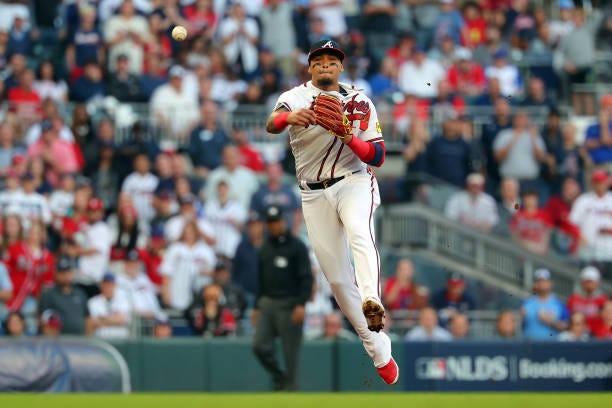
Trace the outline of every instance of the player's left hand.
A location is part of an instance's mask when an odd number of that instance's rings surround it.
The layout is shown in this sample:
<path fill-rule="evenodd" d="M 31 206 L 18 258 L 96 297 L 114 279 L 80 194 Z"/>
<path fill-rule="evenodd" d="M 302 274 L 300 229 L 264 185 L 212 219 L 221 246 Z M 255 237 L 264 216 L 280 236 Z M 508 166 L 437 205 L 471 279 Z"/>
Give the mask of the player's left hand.
<path fill-rule="evenodd" d="M 301 325 L 304 321 L 305 317 L 305 309 L 303 305 L 297 305 L 293 310 L 291 317 L 292 322 L 297 325 Z"/>
<path fill-rule="evenodd" d="M 349 142 L 352 137 L 352 126 L 351 122 L 344 113 L 344 107 L 341 101 L 337 98 L 333 96 L 321 93 L 317 96 L 313 102 L 312 107 L 316 116 L 316 123 L 326 129 L 331 134 L 334 136 Z"/>

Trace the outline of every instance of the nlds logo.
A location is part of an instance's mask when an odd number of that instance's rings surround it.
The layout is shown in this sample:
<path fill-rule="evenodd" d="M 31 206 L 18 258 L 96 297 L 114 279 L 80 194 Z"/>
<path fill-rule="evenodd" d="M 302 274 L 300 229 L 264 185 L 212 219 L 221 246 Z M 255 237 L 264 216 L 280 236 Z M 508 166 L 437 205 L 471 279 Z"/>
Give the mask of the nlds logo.
<path fill-rule="evenodd" d="M 433 358 L 420 358 L 416 360 L 415 365 L 416 376 L 420 379 L 433 380 L 446 380 L 451 381 L 455 380 L 466 381 L 487 381 L 491 380 L 498 381 L 507 380 L 509 372 L 507 358 L 503 356 L 496 356 L 492 357 L 486 356 L 453 356 L 455 357 Z"/>

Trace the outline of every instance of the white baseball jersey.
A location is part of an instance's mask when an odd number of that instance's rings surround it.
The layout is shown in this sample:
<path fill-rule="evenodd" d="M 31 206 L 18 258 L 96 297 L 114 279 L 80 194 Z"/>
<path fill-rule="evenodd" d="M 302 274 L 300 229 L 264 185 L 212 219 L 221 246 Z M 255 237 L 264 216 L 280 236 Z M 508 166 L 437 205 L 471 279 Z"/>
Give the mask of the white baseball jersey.
<path fill-rule="evenodd" d="M 125 324 L 116 326 L 108 326 L 97 328 L 94 334 L 96 337 L 109 338 L 127 338 L 129 335 L 129 323 L 131 311 L 129 302 L 126 294 L 122 290 L 116 289 L 113 299 L 108 300 L 102 294 L 92 297 L 88 302 L 88 307 L 91 318 L 110 317 L 120 315 L 125 319 Z"/>
<path fill-rule="evenodd" d="M 46 224 L 50 224 L 52 217 L 48 202 L 45 196 L 35 192 L 29 193 L 23 192 L 19 202 L 22 217 L 28 219 L 41 221 Z"/>
<path fill-rule="evenodd" d="M 78 262 L 78 270 L 74 280 L 79 283 L 88 284 L 99 283 L 108 268 L 111 245 L 111 236 L 110 229 L 104 221 L 99 221 L 95 224 L 86 226 L 82 232 L 83 246 L 88 249 L 94 248 L 98 251 L 91 255 L 80 256 Z"/>
<path fill-rule="evenodd" d="M 212 281 L 211 275 L 216 262 L 216 258 L 212 249 L 207 245 L 201 241 L 190 247 L 182 242 L 178 242 L 171 244 L 164 256 L 160 269 L 160 273 L 171 278 L 170 290 L 171 304 L 171 308 L 179 310 L 185 310 L 191 303 L 195 292 Z"/>
<path fill-rule="evenodd" d="M 140 273 L 134 278 L 132 278 L 127 275 L 119 275 L 117 278 L 117 288 L 126 294 L 129 303 L 133 314 L 138 315 L 151 314 L 158 315 L 160 312 L 160 307 L 157 298 L 157 292 L 155 287 L 146 274 Z"/>
<path fill-rule="evenodd" d="M 581 234 L 586 241 L 586 245 L 581 250 L 581 257 L 585 259 L 603 261 L 608 260 L 612 260 L 612 193 L 608 192 L 603 196 L 599 197 L 593 192 L 587 192 L 578 197 L 572 207 L 570 215 L 570 221 L 579 227 Z"/>
<path fill-rule="evenodd" d="M 325 129 L 319 126 L 310 126 L 306 128 L 299 126 L 289 126 L 289 133 L 290 143 L 296 162 L 296 174 L 299 182 L 313 182 L 341 176 L 360 170 L 365 170 L 366 166 L 342 141 L 328 133 Z M 340 84 L 341 92 L 326 92 L 316 88 L 310 81 L 281 94 L 275 106 L 275 110 L 283 106 L 290 111 L 310 107 L 314 98 L 321 93 L 326 93 L 341 99 L 344 104 L 346 117 L 353 122 L 353 135 L 365 141 L 383 141 L 382 133 L 375 107 L 370 99 L 358 90 L 353 89 L 350 85 Z"/>
<path fill-rule="evenodd" d="M 181 215 L 176 215 L 168 220 L 165 225 L 164 230 L 164 237 L 167 242 L 171 243 L 179 240 L 182 234 L 186 221 L 185 217 Z M 200 233 L 210 236 L 214 236 L 214 230 L 211 224 L 206 220 L 202 218 L 198 218 L 197 223 L 198 229 Z"/>
<path fill-rule="evenodd" d="M 204 213 L 207 221 L 212 225 L 216 242 L 215 247 L 215 251 L 231 259 L 235 256 L 236 249 L 242 238 L 241 227 L 245 222 L 247 218 L 247 210 L 237 201 L 230 201 L 222 206 L 216 198 L 212 198 L 206 201 L 204 208 Z"/>
<path fill-rule="evenodd" d="M 151 199 L 159 181 L 157 177 L 150 172 L 144 175 L 134 172 L 127 176 L 122 185 L 122 191 L 130 195 L 132 199 L 140 220 L 147 221 L 151 220 L 155 213 L 151 203 Z"/>
<path fill-rule="evenodd" d="M 51 193 L 49 200 L 49 206 L 53 215 L 61 217 L 67 215 L 69 209 L 73 206 L 74 196 L 73 192 L 67 192 L 63 190 L 56 190 Z"/>

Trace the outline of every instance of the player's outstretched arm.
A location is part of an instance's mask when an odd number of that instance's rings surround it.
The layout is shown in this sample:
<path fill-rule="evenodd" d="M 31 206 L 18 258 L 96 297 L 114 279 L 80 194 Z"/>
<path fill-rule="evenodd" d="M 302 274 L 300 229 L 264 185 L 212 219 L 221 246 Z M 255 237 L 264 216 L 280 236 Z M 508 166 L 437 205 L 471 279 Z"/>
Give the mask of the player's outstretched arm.
<path fill-rule="evenodd" d="M 279 134 L 289 125 L 308 127 L 308 126 L 316 124 L 316 117 L 314 112 L 308 109 L 301 109 L 291 112 L 283 107 L 282 107 L 271 113 L 267 121 L 266 126 L 267 132 L 274 134 Z"/>

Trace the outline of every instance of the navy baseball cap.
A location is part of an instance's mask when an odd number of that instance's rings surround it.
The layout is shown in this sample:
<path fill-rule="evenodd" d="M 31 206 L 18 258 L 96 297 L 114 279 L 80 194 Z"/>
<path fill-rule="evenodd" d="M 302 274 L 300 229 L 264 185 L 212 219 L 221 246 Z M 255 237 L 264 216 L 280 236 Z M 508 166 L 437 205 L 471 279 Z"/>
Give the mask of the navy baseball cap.
<path fill-rule="evenodd" d="M 308 56 L 308 61 L 309 63 L 313 57 L 326 53 L 335 54 L 342 62 L 345 58 L 345 54 L 338 43 L 333 40 L 322 40 L 312 44 Z"/>
<path fill-rule="evenodd" d="M 126 256 L 126 260 L 131 261 L 140 261 L 140 256 L 137 250 L 133 249 L 134 250 L 129 251 Z"/>
<path fill-rule="evenodd" d="M 102 278 L 102 282 L 115 282 L 115 276 L 113 273 L 109 272 L 108 272 L 104 274 Z"/>
<path fill-rule="evenodd" d="M 60 272 L 73 270 L 72 269 L 73 265 L 69 257 L 65 256 L 61 256 L 58 261 L 56 265 L 56 272 Z"/>
<path fill-rule="evenodd" d="M 283 211 L 282 207 L 276 205 L 272 205 L 268 207 L 267 206 L 265 216 L 266 222 L 273 222 L 278 221 L 283 219 Z"/>

